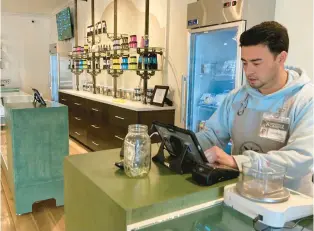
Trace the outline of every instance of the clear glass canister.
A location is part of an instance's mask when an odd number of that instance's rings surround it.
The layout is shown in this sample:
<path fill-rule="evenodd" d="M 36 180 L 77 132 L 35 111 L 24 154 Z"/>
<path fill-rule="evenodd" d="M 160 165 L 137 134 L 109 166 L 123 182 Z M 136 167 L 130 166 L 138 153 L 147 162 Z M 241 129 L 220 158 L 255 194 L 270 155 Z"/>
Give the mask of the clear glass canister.
<path fill-rule="evenodd" d="M 133 125 L 129 125 L 128 129 L 128 133 L 124 141 L 124 170 L 127 176 L 135 178 L 136 177 L 142 177 L 146 176 L 149 172 L 151 167 L 151 142 L 150 138 L 148 134 L 148 126 L 139 124 L 135 124 Z"/>
<path fill-rule="evenodd" d="M 243 187 L 245 188 L 246 192 L 250 194 L 250 191 L 252 191 L 252 194 L 256 195 L 258 191 L 261 197 L 263 195 L 268 195 L 282 191 L 284 187 L 283 185 L 286 172 L 286 168 L 264 160 L 260 160 L 258 161 L 250 162 L 246 162 L 242 164 L 242 177 Z"/>

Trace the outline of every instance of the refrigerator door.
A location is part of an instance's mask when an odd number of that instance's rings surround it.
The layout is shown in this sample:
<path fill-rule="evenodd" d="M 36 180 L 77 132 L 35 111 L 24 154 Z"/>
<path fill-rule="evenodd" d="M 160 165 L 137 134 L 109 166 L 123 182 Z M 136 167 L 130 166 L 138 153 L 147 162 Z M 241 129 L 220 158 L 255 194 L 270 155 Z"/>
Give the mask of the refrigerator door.
<path fill-rule="evenodd" d="M 51 97 L 52 101 L 58 102 L 58 90 L 59 86 L 58 82 L 59 74 L 58 68 L 59 70 L 58 63 L 58 55 L 56 54 L 50 54 L 50 73 L 49 78 L 50 76 L 50 81 Z"/>
<path fill-rule="evenodd" d="M 241 34 L 245 29 L 245 21 L 229 23 L 190 31 L 190 45 L 189 64 L 187 97 L 186 114 L 186 127 L 190 130 L 197 132 L 201 130 L 204 126 L 205 121 L 209 119 L 216 110 L 221 104 L 227 94 L 233 89 L 241 86 L 243 81 L 241 63 L 241 52 L 238 41 Z"/>

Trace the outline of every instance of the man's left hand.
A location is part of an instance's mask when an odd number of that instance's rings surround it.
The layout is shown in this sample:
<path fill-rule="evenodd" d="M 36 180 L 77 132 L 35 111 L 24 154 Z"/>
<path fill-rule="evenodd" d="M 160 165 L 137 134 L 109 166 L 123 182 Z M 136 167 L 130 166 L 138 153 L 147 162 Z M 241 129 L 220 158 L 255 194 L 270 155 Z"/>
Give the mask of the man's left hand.
<path fill-rule="evenodd" d="M 222 165 L 228 166 L 232 168 L 238 169 L 236 162 L 232 156 L 226 153 L 220 148 L 216 146 L 213 147 L 205 151 L 205 155 L 210 164 L 216 162 Z"/>

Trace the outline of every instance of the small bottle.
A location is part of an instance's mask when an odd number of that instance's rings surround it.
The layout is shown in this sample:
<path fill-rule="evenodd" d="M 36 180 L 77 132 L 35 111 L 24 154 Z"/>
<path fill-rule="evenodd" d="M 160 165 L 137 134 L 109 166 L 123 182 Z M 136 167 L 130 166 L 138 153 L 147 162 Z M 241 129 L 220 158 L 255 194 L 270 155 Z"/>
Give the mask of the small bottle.
<path fill-rule="evenodd" d="M 143 58 L 140 54 L 138 61 L 138 69 L 141 70 L 142 68 L 143 62 Z"/>
<path fill-rule="evenodd" d="M 147 69 L 149 68 L 148 65 L 149 67 L 148 62 L 148 54 L 144 54 L 143 58 L 144 60 L 144 69 L 148 70 Z"/>
<path fill-rule="evenodd" d="M 149 47 L 149 39 L 148 35 L 145 35 L 144 38 L 144 47 Z"/>
<path fill-rule="evenodd" d="M 140 47 L 143 48 L 144 48 L 144 37 L 142 35 L 141 40 Z"/>
<path fill-rule="evenodd" d="M 101 34 L 102 32 L 102 23 L 100 21 L 98 24 L 98 34 Z"/>
<path fill-rule="evenodd" d="M 103 32 L 104 34 L 107 33 L 107 27 L 105 19 L 104 21 L 102 21 Z"/>

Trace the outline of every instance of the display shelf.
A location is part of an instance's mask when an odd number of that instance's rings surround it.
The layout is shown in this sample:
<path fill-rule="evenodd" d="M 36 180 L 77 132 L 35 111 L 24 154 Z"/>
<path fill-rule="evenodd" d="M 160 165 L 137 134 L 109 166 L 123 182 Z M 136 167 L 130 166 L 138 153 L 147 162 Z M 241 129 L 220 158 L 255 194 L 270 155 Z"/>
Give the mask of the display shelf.
<path fill-rule="evenodd" d="M 200 109 L 204 109 L 207 110 L 205 109 L 210 110 L 215 110 L 219 107 L 217 105 L 209 104 L 201 104 L 198 106 Z"/>

